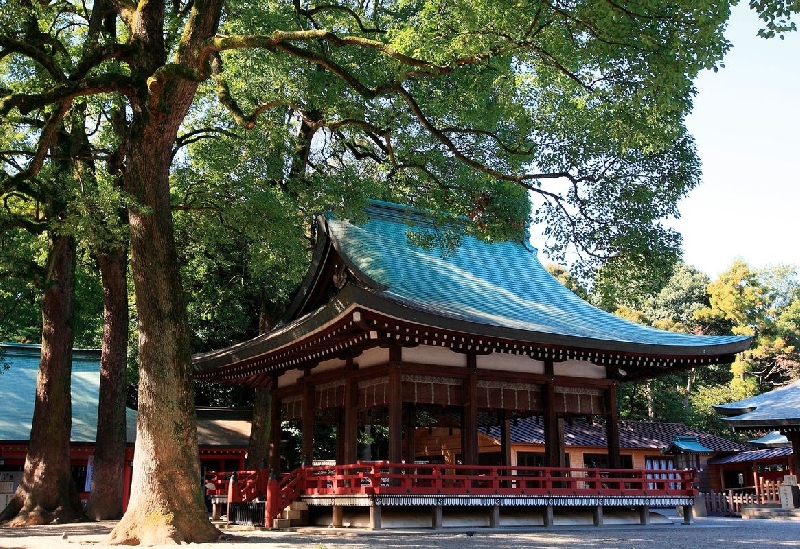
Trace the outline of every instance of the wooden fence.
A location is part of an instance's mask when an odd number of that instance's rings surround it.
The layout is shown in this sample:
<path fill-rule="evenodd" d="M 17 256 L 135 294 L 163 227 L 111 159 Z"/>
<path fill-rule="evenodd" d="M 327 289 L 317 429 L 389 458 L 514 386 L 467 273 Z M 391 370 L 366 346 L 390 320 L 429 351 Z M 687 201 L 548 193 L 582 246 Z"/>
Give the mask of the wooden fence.
<path fill-rule="evenodd" d="M 717 493 L 699 493 L 695 500 L 695 507 L 705 504 L 706 515 L 721 516 L 741 515 L 742 505 L 759 505 L 780 503 L 779 488 L 782 483 L 777 481 L 765 481 L 758 487 L 745 487 L 737 489 L 730 489 L 725 492 Z"/>

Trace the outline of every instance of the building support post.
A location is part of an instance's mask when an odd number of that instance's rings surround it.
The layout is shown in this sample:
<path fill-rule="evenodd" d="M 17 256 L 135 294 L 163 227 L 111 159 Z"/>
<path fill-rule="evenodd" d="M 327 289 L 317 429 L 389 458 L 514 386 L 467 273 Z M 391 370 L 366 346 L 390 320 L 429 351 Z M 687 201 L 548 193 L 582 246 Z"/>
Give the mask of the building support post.
<path fill-rule="evenodd" d="M 415 442 L 416 424 L 415 410 L 413 406 L 407 408 L 407 413 L 405 433 L 405 449 L 406 463 L 415 464 L 416 454 Z"/>
<path fill-rule="evenodd" d="M 644 505 L 639 507 L 640 520 L 640 524 L 645 526 L 650 524 L 650 510 L 648 505 Z"/>
<path fill-rule="evenodd" d="M 545 452 L 545 466 L 550 467 L 559 467 L 563 465 L 563 444 L 562 437 L 559 430 L 559 420 L 556 412 L 554 372 L 554 364 L 552 359 L 545 359 L 545 374 L 550 377 L 542 389 L 543 401 Z"/>
<path fill-rule="evenodd" d="M 617 386 L 615 382 L 604 392 L 604 400 L 606 424 L 607 447 L 608 453 L 608 466 L 612 469 L 617 469 L 621 468 L 621 458 L 619 434 L 619 429 L 617 399 Z"/>
<path fill-rule="evenodd" d="M 683 517 L 683 525 L 691 525 L 693 522 L 693 505 L 689 504 L 689 505 L 682 505 Z"/>
<path fill-rule="evenodd" d="M 790 461 L 790 473 L 793 475 L 800 475 L 800 432 L 794 430 L 790 431 L 784 431 L 780 432 L 791 442 L 793 452 Z"/>
<path fill-rule="evenodd" d="M 554 507 L 551 505 L 546 505 L 543 510 L 543 526 L 548 527 L 552 527 L 554 524 Z"/>
<path fill-rule="evenodd" d="M 348 375 L 345 384 L 343 431 L 339 434 L 343 437 L 342 446 L 342 464 L 353 464 L 357 462 L 358 417 L 358 386 L 357 381 L 352 375 Z"/>
<path fill-rule="evenodd" d="M 276 392 L 278 387 L 277 376 L 273 376 L 271 384 L 270 409 L 270 434 L 268 450 L 268 465 L 270 470 L 280 472 L 281 444 L 281 399 L 277 397 Z"/>
<path fill-rule="evenodd" d="M 375 530 L 381 529 L 381 505 L 370 505 L 370 529 Z"/>
<path fill-rule="evenodd" d="M 340 505 L 334 505 L 332 508 L 332 521 L 331 526 L 335 528 L 339 528 L 343 526 L 343 510 L 344 508 Z"/>
<path fill-rule="evenodd" d="M 303 389 L 302 414 L 302 434 L 301 453 L 303 465 L 311 465 L 313 462 L 313 439 L 315 423 L 315 412 L 314 399 L 315 393 L 314 388 L 310 383 L 306 382 Z"/>
<path fill-rule="evenodd" d="M 596 505 L 593 510 L 593 524 L 598 527 L 603 525 L 603 509 L 602 505 Z"/>
<path fill-rule="evenodd" d="M 500 528 L 500 505 L 493 505 L 490 509 L 490 528 Z"/>
<path fill-rule="evenodd" d="M 463 463 L 467 465 L 477 465 L 479 461 L 478 436 L 478 401 L 477 378 L 477 359 L 475 353 L 467 353 L 467 359 L 468 377 L 464 380 L 463 391 L 463 405 L 462 428 L 461 432 L 462 436 L 462 453 Z"/>
<path fill-rule="evenodd" d="M 443 525 L 443 509 L 442 505 L 436 505 L 432 506 L 432 529 L 441 529 Z"/>
<path fill-rule="evenodd" d="M 388 412 L 389 444 L 389 459 L 390 463 L 399 463 L 403 460 L 402 453 L 403 408 L 402 393 L 402 350 L 399 346 L 390 347 L 389 378 L 389 383 L 387 399 Z"/>
<path fill-rule="evenodd" d="M 500 413 L 500 438 L 501 460 L 501 465 L 506 466 L 512 465 L 512 459 L 511 461 L 512 454 L 511 449 L 512 443 L 511 439 L 510 422 L 506 411 L 502 410 Z"/>

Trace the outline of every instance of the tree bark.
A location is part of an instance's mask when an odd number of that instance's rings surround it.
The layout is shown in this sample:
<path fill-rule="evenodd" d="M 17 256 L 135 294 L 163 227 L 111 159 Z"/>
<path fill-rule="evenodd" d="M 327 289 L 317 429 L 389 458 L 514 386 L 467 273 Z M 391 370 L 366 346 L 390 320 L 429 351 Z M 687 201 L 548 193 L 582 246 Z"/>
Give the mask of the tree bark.
<path fill-rule="evenodd" d="M 46 285 L 42 302 L 42 343 L 35 404 L 30 438 L 22 480 L 10 503 L 0 515 L 0 522 L 10 520 L 9 526 L 14 527 L 61 522 L 70 522 L 83 518 L 82 508 L 72 476 L 70 462 L 70 435 L 72 418 L 70 384 L 74 335 L 72 326 L 73 314 L 75 260 L 75 241 L 71 236 L 51 234 Z"/>
<path fill-rule="evenodd" d="M 134 286 L 139 334 L 139 366 L 138 419 L 131 496 L 126 513 L 108 537 L 110 543 L 151 545 L 215 541 L 221 533 L 211 524 L 205 505 L 200 470 L 188 324 L 171 214 L 169 176 L 177 133 L 197 90 L 198 82 L 177 76 L 158 79 L 150 77 L 167 62 L 163 40 L 164 2 L 139 3 L 132 41 L 141 45 L 140 54 L 132 63 L 133 77 L 147 81 L 134 105 L 126 154 L 125 191 L 137 201 L 129 209 L 131 265 Z M 197 56 L 203 42 L 215 32 L 221 7 L 215 0 L 195 2 L 175 62 L 199 70 L 201 61 Z"/>
<path fill-rule="evenodd" d="M 261 468 L 263 464 L 267 462 L 269 454 L 270 428 L 270 388 L 266 387 L 256 387 L 254 392 L 253 405 L 251 424 L 251 431 L 249 439 L 247 458 L 245 464 L 246 470 L 255 470 Z"/>
<path fill-rule="evenodd" d="M 92 520 L 118 519 L 122 514 L 124 466 L 126 443 L 126 386 L 127 344 L 129 321 L 126 274 L 127 268 L 127 249 L 120 247 L 98 255 L 97 261 L 101 274 L 103 288 L 104 314 L 97 430 L 91 490 L 86 510 L 87 517 Z"/>
<path fill-rule="evenodd" d="M 139 332 L 139 365 L 138 420 L 130 503 L 125 514 L 109 537 L 112 543 L 152 545 L 186 542 L 206 542 L 219 538 L 219 533 L 209 521 L 202 492 L 187 317 L 173 232 L 168 183 L 172 147 L 178 127 L 192 98 L 192 93 L 181 112 L 168 118 L 172 125 L 153 123 L 153 116 L 135 116 L 125 188 L 139 203 L 130 210 L 131 258 Z"/>

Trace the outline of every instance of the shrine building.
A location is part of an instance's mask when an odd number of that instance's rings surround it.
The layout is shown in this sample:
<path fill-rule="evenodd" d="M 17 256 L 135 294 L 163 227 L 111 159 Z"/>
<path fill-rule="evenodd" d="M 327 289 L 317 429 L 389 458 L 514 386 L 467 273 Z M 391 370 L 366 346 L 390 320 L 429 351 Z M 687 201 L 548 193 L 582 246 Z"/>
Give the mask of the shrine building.
<path fill-rule="evenodd" d="M 429 248 L 417 244 L 437 230 L 431 217 L 414 208 L 383 202 L 370 202 L 363 221 L 353 222 L 330 214 L 318 217 L 312 264 L 282 323 L 270 332 L 239 344 L 193 357 L 197 380 L 268 387 L 272 395 L 269 469 L 281 470 L 281 422 L 296 421 L 301 426 L 304 466 L 282 480 L 280 502 L 267 503 L 267 525 L 289 499 L 332 510 L 333 525 L 340 525 L 347 509 L 369 506 L 371 528 L 385 527 L 392 510 L 430 508 L 433 528 L 447 524 L 447 509 L 483 509 L 488 525 L 510 524 L 512 514 L 531 511 L 537 524 L 553 525 L 554 509 L 573 508 L 590 509 L 594 524 L 603 522 L 603 510 L 635 509 L 646 524 L 649 506 L 691 506 L 696 491 L 693 474 L 672 472 L 668 483 L 653 471 L 621 469 L 616 390 L 621 382 L 644 380 L 688 369 L 729 362 L 751 344 L 749 337 L 692 335 L 665 331 L 627 321 L 588 304 L 548 274 L 527 242 L 483 241 L 467 235 L 453 249 Z M 565 462 L 564 423 L 578 418 L 605 426 L 608 459 L 602 468 L 568 468 Z M 544 462 L 535 466 L 512 463 L 509 429 L 519 418 L 533 418 L 544 427 Z M 314 423 L 332 423 L 337 429 L 335 465 L 315 467 Z M 358 444 L 359 433 L 377 424 L 388 430 L 388 443 L 381 456 L 365 456 Z M 479 434 L 487 428 L 499 429 L 501 464 L 481 464 Z M 459 441 L 443 452 L 416 444 L 421 430 L 445 429 Z"/>

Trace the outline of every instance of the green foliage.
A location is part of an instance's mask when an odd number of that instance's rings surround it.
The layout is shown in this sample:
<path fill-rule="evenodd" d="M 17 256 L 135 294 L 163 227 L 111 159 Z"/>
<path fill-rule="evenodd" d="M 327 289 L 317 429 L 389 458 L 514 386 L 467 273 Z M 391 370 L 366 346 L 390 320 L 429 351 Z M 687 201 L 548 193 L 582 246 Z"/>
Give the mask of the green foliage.
<path fill-rule="evenodd" d="M 585 300 L 589 300 L 589 293 L 587 288 L 563 266 L 552 264 L 545 265 L 547 271 L 563 285 L 580 297 Z"/>
<path fill-rule="evenodd" d="M 784 40 L 784 33 L 797 30 L 796 23 L 792 20 L 792 16 L 797 14 L 800 10 L 800 4 L 795 0 L 750 0 L 749 6 L 757 12 L 759 16 L 766 24 L 765 28 L 761 29 L 758 34 L 765 38 L 771 38 L 777 35 Z"/>
<path fill-rule="evenodd" d="M 792 266 L 780 265 L 758 270 L 752 269 L 742 261 L 735 261 L 732 266 L 709 285 L 709 306 L 696 311 L 695 316 L 707 329 L 728 329 L 735 333 L 754 335 L 754 346 L 734 362 L 732 390 L 748 395 L 766 391 L 800 377 L 800 356 L 796 347 L 800 327 L 797 314 L 800 292 L 796 269 Z"/>

